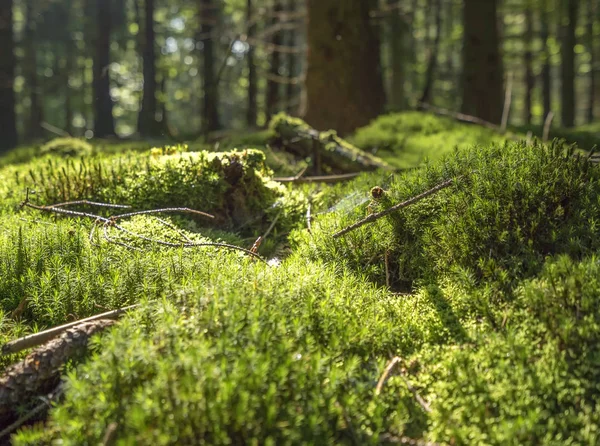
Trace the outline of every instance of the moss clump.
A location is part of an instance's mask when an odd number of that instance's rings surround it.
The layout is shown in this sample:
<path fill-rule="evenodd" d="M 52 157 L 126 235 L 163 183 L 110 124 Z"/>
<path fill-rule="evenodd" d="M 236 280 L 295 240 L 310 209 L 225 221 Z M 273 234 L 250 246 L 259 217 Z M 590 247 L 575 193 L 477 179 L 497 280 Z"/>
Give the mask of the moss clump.
<path fill-rule="evenodd" d="M 41 146 L 40 151 L 41 154 L 50 154 L 65 157 L 73 157 L 88 156 L 92 154 L 93 148 L 91 144 L 84 140 L 78 138 L 64 137 L 56 138 Z"/>
<path fill-rule="evenodd" d="M 380 116 L 368 125 L 357 130 L 354 135 L 349 138 L 350 142 L 363 150 L 374 152 L 380 157 L 395 167 L 404 168 L 410 168 L 423 164 L 426 160 L 435 161 L 452 152 L 455 147 L 466 148 L 478 145 L 488 145 L 493 142 L 503 142 L 506 138 L 492 130 L 479 126 L 460 123 L 448 118 L 420 112 L 403 112 Z"/>
<path fill-rule="evenodd" d="M 478 283 L 491 282 L 510 288 L 514 281 L 537 273 L 548 255 L 567 253 L 576 258 L 591 254 L 600 248 L 597 225 L 600 220 L 600 175 L 599 170 L 585 159 L 573 156 L 574 149 L 566 149 L 560 144 L 548 146 L 513 143 L 458 152 L 424 169 L 400 176 L 391 182 L 388 192 L 390 203 L 399 203 L 451 178 L 460 178 L 455 185 L 371 225 L 364 226 L 337 240 L 330 237 L 334 232 L 365 216 L 366 204 L 349 212 L 330 213 L 318 220 L 318 230 L 309 235 L 298 234 L 301 249 L 313 258 L 321 258 L 331 262 L 340 262 L 355 270 L 363 272 L 379 284 L 388 283 L 400 289 L 410 289 L 416 282 L 436 280 L 450 274 L 471 275 Z"/>

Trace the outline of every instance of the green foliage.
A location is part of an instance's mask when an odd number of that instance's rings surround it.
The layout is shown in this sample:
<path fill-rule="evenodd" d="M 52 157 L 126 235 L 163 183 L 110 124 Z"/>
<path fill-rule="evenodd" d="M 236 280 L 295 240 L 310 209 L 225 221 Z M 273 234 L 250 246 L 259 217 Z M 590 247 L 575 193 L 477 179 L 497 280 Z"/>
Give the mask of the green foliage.
<path fill-rule="evenodd" d="M 56 138 L 48 142 L 41 146 L 40 151 L 41 155 L 52 154 L 64 157 L 82 157 L 91 155 L 93 148 L 90 143 L 82 139 L 67 137 L 62 137 L 60 138 Z"/>
<path fill-rule="evenodd" d="M 395 288 L 410 289 L 415 282 L 428 282 L 452 274 L 472 275 L 477 283 L 491 282 L 507 289 L 517 280 L 537 273 L 546 256 L 565 252 L 577 259 L 600 249 L 597 227 L 600 216 L 600 207 L 597 200 L 600 186 L 598 170 L 585 159 L 573 155 L 573 149 L 565 149 L 559 143 L 550 146 L 513 143 L 457 152 L 438 163 L 428 165 L 425 169 L 401 175 L 393 179 L 386 194 L 392 204 L 402 202 L 450 178 L 456 178 L 455 185 L 371 225 L 364 226 L 338 239 L 330 237 L 334 232 L 365 216 L 370 210 L 360 206 L 348 212 L 334 212 L 319 218 L 312 234 L 298 233 L 299 247 L 308 256 L 342 264 L 367 275 L 377 283 L 386 284 L 386 278 Z M 374 211 L 382 206 L 374 201 L 369 208 Z"/>
<path fill-rule="evenodd" d="M 399 168 L 409 168 L 421 165 L 427 160 L 435 161 L 452 152 L 453 148 L 469 148 L 476 145 L 487 145 L 493 142 L 502 142 L 506 138 L 492 130 L 479 126 L 460 123 L 450 118 L 440 117 L 431 114 L 419 112 L 403 112 L 380 116 L 367 126 L 357 130 L 349 140 L 355 145 L 366 151 L 371 151 L 392 165 Z"/>

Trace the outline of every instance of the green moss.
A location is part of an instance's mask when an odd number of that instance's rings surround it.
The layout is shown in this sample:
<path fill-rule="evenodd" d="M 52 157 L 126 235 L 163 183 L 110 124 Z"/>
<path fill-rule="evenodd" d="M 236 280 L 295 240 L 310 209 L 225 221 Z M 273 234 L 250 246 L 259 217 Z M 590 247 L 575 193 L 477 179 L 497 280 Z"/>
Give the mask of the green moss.
<path fill-rule="evenodd" d="M 56 138 L 41 146 L 40 151 L 41 155 L 48 154 L 58 155 L 64 157 L 74 157 L 87 156 L 91 155 L 93 148 L 89 142 L 81 139 L 68 137 L 62 137 L 60 138 Z"/>

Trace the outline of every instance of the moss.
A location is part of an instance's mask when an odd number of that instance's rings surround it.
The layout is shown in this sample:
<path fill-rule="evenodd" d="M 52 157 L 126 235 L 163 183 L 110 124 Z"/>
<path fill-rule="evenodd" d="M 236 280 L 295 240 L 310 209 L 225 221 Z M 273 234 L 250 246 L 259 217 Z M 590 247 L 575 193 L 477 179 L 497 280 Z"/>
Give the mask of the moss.
<path fill-rule="evenodd" d="M 60 138 L 56 138 L 41 146 L 40 153 L 43 154 L 52 154 L 67 157 L 74 157 L 87 156 L 91 155 L 93 148 L 89 142 L 81 139 L 68 137 L 64 137 Z"/>

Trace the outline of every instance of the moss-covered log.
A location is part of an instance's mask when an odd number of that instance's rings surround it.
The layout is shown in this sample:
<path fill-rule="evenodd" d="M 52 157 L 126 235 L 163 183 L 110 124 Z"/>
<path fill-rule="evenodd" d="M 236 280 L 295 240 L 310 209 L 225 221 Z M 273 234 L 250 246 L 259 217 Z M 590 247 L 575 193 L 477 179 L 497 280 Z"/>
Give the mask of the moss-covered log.
<path fill-rule="evenodd" d="M 316 164 L 324 170 L 330 170 L 337 173 L 344 172 L 354 172 L 368 170 L 373 170 L 378 168 L 391 169 L 391 166 L 382 160 L 356 147 L 337 135 L 336 131 L 332 130 L 324 132 L 319 132 L 307 124 L 303 120 L 280 113 L 271 120 L 270 127 L 275 135 L 273 144 L 293 153 L 297 156 L 313 158 L 313 166 L 315 162 L 315 158 L 319 159 Z"/>

